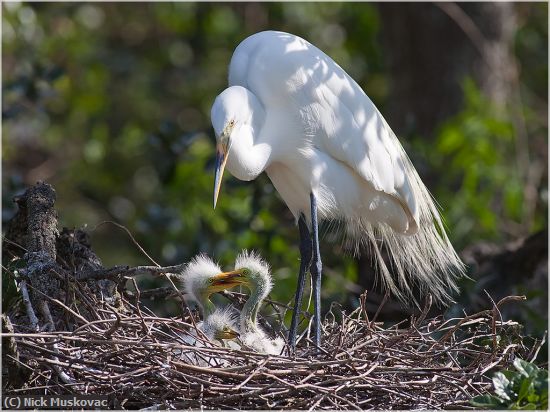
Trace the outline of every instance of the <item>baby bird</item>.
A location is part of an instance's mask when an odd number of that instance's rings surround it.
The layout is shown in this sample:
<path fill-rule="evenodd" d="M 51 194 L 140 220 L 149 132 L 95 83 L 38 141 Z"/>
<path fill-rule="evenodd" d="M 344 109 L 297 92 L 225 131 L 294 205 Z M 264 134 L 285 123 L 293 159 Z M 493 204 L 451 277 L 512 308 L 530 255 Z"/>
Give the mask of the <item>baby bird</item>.
<path fill-rule="evenodd" d="M 278 355 L 282 352 L 284 345 L 284 341 L 280 338 L 270 339 L 258 324 L 257 315 L 262 303 L 272 289 L 273 284 L 269 266 L 259 255 L 253 252 L 249 252 L 245 250 L 238 255 L 235 262 L 235 270 L 224 274 L 232 277 L 233 283 L 245 285 L 250 291 L 250 295 L 244 306 L 239 318 L 239 328 L 240 338 L 244 345 L 258 352 L 262 353 Z"/>
<path fill-rule="evenodd" d="M 216 309 L 214 303 L 210 300 L 210 296 L 215 293 L 231 288 L 240 284 L 240 282 L 232 280 L 238 277 L 230 274 L 221 273 L 221 269 L 214 261 L 204 254 L 199 254 L 192 259 L 186 266 L 184 270 L 177 276 L 178 280 L 182 283 L 184 291 L 189 295 L 190 299 L 197 303 L 203 319 L 211 315 Z"/>
<path fill-rule="evenodd" d="M 235 318 L 235 313 L 230 309 L 225 309 L 217 308 L 210 299 L 210 295 L 241 284 L 239 280 L 233 280 L 239 277 L 231 274 L 220 273 L 220 267 L 207 256 L 201 253 L 190 261 L 178 278 L 182 282 L 184 290 L 190 298 L 198 304 L 202 317 L 205 320 L 197 325 L 200 330 L 211 340 L 221 341 L 223 346 L 223 339 L 235 339 L 240 334 L 236 331 Z M 197 339 L 191 338 L 194 342 Z"/>
<path fill-rule="evenodd" d="M 230 308 L 217 308 L 205 320 L 200 322 L 197 326 L 200 331 L 212 342 L 222 347 L 236 347 L 236 343 L 232 344 L 230 343 L 239 336 L 236 323 L 237 317 L 234 311 Z M 180 349 L 173 349 L 171 352 L 182 360 L 198 366 L 222 366 L 226 364 L 226 360 L 221 359 L 214 354 L 204 353 Z M 205 347 L 204 336 L 199 337 L 196 331 L 193 328 L 187 335 L 179 334 L 181 339 L 186 345 L 198 347 Z"/>
<path fill-rule="evenodd" d="M 239 328 L 236 323 L 237 319 L 236 313 L 230 308 L 218 308 L 202 322 L 198 326 L 209 340 L 220 342 L 221 346 L 226 346 L 225 340 L 233 340 L 241 335 L 235 330 Z"/>

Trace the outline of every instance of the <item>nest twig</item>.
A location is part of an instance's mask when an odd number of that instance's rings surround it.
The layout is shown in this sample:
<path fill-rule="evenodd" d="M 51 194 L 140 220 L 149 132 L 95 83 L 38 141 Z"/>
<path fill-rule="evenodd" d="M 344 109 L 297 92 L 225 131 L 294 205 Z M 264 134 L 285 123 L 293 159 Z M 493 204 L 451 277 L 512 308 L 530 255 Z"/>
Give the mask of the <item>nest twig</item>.
<path fill-rule="evenodd" d="M 12 316 L 15 331 L 4 335 L 15 340 L 19 354 L 12 359 L 31 372 L 26 384 L 19 388 L 7 388 L 8 393 L 89 394 L 108 395 L 112 407 L 128 409 L 150 407 L 174 409 L 201 408 L 244 409 L 401 409 L 419 408 L 440 409 L 468 407 L 470 398 L 489 391 L 491 381 L 486 372 L 507 367 L 517 355 L 526 358 L 535 350 L 526 347 L 521 336 L 521 327 L 513 321 L 503 321 L 498 314 L 498 306 L 520 297 L 505 298 L 491 309 L 460 318 L 446 319 L 440 316 L 426 320 L 429 306 L 418 316 L 389 327 L 368 320 L 364 306 L 347 315 L 334 304 L 323 323 L 323 349 L 319 355 L 310 341 L 304 336 L 294 355 L 267 356 L 249 351 L 220 347 L 203 339 L 193 330 L 196 321 L 190 313 L 182 319 L 159 317 L 139 303 L 139 293 L 133 303 L 124 299 L 124 311 L 98 304 L 95 311 L 87 311 L 87 318 L 57 300 L 49 300 L 51 305 L 65 311 L 77 327 L 71 332 L 35 332 Z M 199 342 L 195 347 L 190 342 L 191 337 Z M 85 288 L 85 283 L 78 283 L 74 287 Z M 88 294 L 92 304 L 95 297 Z"/>
<path fill-rule="evenodd" d="M 184 304 L 184 297 L 176 287 L 140 291 L 134 277 L 139 272 L 155 275 L 180 272 L 182 265 L 161 268 L 142 248 L 127 229 L 118 224 L 154 266 L 104 268 L 98 256 L 92 251 L 87 234 L 81 230 L 57 230 L 57 215 L 54 209 L 55 191 L 48 184 L 38 183 L 16 199 L 19 208 L 7 231 L 3 250 L 11 259 L 7 270 L 20 287 L 21 301 L 10 306 L 2 317 L 5 394 L 82 394 L 107 396 L 113 409 L 151 408 L 184 409 L 212 408 L 219 409 L 437 409 L 468 408 L 471 397 L 488 392 L 491 386 L 488 372 L 508 367 L 517 355 L 529 361 L 535 359 L 544 339 L 528 346 L 521 334 L 521 326 L 510 320 L 503 320 L 499 306 L 523 297 L 506 297 L 486 311 L 450 319 L 440 316 L 428 318 L 430 302 L 418 316 L 388 327 L 376 321 L 380 307 L 369 320 L 364 295 L 358 309 L 350 314 L 343 313 L 335 304 L 322 322 L 323 348 L 316 348 L 308 338 L 309 326 L 300 339 L 295 353 L 272 356 L 217 346 L 196 329 L 198 318 Z M 158 317 L 139 300 L 169 298 L 175 294 L 179 297 L 184 315 L 179 318 Z M 265 301 L 281 326 L 288 306 L 272 301 Z M 226 296 L 238 310 L 246 297 L 234 292 L 225 292 Z M 260 325 L 273 334 L 265 318 Z M 19 259 L 25 260 L 25 268 L 16 269 Z M 128 280 L 134 285 L 133 293 L 125 288 Z M 310 313 L 304 313 L 303 319 L 311 320 Z"/>

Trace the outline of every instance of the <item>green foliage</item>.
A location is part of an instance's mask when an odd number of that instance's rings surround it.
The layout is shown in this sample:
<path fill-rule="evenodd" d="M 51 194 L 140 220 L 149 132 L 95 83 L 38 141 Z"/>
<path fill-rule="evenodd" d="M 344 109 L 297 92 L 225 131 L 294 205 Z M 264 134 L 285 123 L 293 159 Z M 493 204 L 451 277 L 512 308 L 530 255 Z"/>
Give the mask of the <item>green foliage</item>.
<path fill-rule="evenodd" d="M 476 397 L 471 400 L 471 404 L 476 407 L 487 409 L 539 410 L 548 410 L 548 370 L 542 369 L 533 364 L 517 358 L 513 364 L 516 370 L 507 370 L 495 373 L 493 378 L 494 394 L 481 395 Z"/>
<path fill-rule="evenodd" d="M 497 240 L 502 239 L 505 227 L 521 224 L 526 206 L 524 187 L 525 182 L 520 173 L 517 163 L 514 126 L 509 115 L 490 103 L 471 79 L 467 79 L 464 84 L 465 105 L 462 111 L 444 124 L 441 128 L 436 141 L 436 149 L 430 152 L 434 167 L 443 171 L 440 179 L 446 182 L 438 186 L 436 197 L 445 206 L 445 215 L 448 225 L 453 228 L 452 236 L 459 245 L 470 244 L 472 238 L 491 239 Z M 539 230 L 546 225 L 545 217 L 541 214 L 534 224 L 533 230 Z"/>
<path fill-rule="evenodd" d="M 6 270 L 2 270 L 2 308 L 10 308 L 18 300 L 20 296 L 17 285 L 15 279 L 13 275 L 18 269 L 24 266 L 24 262 L 20 259 L 18 259 L 9 263 L 5 269 Z"/>
<path fill-rule="evenodd" d="M 113 220 L 127 227 L 146 251 L 160 263 L 167 265 L 187 261 L 198 252 L 207 252 L 229 268 L 240 248 L 257 249 L 272 265 L 277 282 L 272 298 L 288 303 L 294 291 L 298 266 L 298 242 L 294 219 L 265 175 L 253 182 L 239 182 L 226 173 L 216 212 L 212 208 L 214 137 L 208 116 L 213 99 L 227 84 L 227 66 L 235 46 L 248 35 L 267 28 L 284 30 L 304 36 L 333 57 L 367 92 L 383 113 L 392 81 L 385 66 L 393 51 L 382 46 L 379 6 L 371 3 L 152 3 L 2 3 L 3 90 L 3 222 L 14 214 L 13 196 L 38 179 L 45 179 L 57 189 L 60 224 L 69 227 L 87 225 L 93 247 L 106 266 L 124 263 L 129 265 L 149 263 L 122 231 L 101 221 Z M 471 81 L 465 85 L 465 103 L 461 113 L 444 125 L 436 142 L 415 135 L 409 155 L 424 153 L 430 168 L 440 179 L 429 185 L 444 208 L 452 239 L 459 248 L 482 239 L 506 240 L 505 227 L 523 224 L 524 197 L 514 155 L 515 132 L 508 116 L 498 113 Z M 529 132 L 546 136 L 546 114 L 527 107 L 539 107 L 547 89 L 547 5 L 525 5 L 528 14 L 518 32 L 515 53 L 527 62 L 521 70 Z M 357 305 L 357 295 L 344 288 L 357 280 L 357 263 L 335 243 L 322 242 L 325 277 L 322 298 L 349 306 Z M 534 228 L 545 224 L 546 211 L 537 208 Z M 139 279 L 143 287 L 159 286 L 146 279 Z"/>

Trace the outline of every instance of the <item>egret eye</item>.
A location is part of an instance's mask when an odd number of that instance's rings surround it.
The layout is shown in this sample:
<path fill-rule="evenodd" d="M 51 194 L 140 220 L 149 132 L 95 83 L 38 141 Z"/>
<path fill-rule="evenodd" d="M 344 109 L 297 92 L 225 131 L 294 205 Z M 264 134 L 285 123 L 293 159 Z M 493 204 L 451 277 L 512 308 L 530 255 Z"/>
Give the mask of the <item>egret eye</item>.
<path fill-rule="evenodd" d="M 251 273 L 249 269 L 245 268 L 243 269 L 242 270 L 242 274 L 245 276 L 250 276 Z"/>

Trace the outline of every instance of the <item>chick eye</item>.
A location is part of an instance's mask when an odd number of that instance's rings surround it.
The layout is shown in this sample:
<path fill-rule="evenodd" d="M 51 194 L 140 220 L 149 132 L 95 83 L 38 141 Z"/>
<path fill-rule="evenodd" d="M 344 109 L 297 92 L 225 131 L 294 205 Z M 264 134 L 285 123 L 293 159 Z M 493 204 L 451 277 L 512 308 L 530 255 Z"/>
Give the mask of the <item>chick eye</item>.
<path fill-rule="evenodd" d="M 234 120 L 230 120 L 229 124 L 230 126 L 234 126 L 235 121 Z"/>

